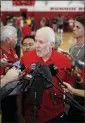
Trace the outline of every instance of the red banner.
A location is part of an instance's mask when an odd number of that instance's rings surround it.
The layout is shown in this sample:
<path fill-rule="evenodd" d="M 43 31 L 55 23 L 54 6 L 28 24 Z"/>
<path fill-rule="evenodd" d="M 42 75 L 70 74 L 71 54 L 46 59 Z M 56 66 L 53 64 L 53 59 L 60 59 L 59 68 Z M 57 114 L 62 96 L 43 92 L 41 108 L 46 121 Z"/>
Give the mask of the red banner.
<path fill-rule="evenodd" d="M 34 6 L 35 4 L 35 0 L 13 0 L 13 5 L 16 6 L 23 6 L 21 5 L 26 6 L 30 5 L 28 6 Z"/>

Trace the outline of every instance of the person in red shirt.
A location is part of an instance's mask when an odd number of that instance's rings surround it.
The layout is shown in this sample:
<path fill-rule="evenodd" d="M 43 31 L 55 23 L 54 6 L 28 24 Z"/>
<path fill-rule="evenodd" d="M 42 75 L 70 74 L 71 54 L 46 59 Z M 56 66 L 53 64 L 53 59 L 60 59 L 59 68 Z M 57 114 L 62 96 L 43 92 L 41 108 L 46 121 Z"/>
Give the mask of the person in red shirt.
<path fill-rule="evenodd" d="M 30 26 L 25 22 L 27 21 L 24 21 L 24 25 L 22 27 L 22 34 L 23 38 L 26 36 L 31 35 L 32 30 Z"/>
<path fill-rule="evenodd" d="M 14 49 L 14 48 L 16 45 L 17 37 L 17 33 L 15 28 L 11 26 L 3 26 L 1 29 L 1 41 L 0 45 L 1 43 L 0 52 L 0 59 L 1 59 L 5 58 L 6 60 L 11 62 L 12 63 L 16 62 L 18 59 L 18 57 Z M 1 67 L 0 65 L 0 75 L 3 75 L 5 71 L 5 67 Z"/>
<path fill-rule="evenodd" d="M 3 26 L 1 29 L 1 40 L 0 44 L 1 42 L 0 53 L 0 58 L 2 62 L 4 58 L 5 60 L 5 61 L 9 62 L 10 60 L 11 64 L 12 64 L 18 60 L 19 60 L 17 55 L 16 54 L 15 50 L 14 49 L 15 45 L 16 46 L 17 37 L 17 33 L 16 28 L 6 25 L 8 26 Z M 2 116 L 2 120 L 3 122 L 7 122 L 11 123 L 16 121 L 15 117 L 16 111 L 16 96 L 14 95 L 10 95 L 12 96 L 8 96 L 1 100 L 1 104 Z M 5 71 L 7 67 L 11 67 L 9 66 L 8 65 L 4 67 L 1 65 L 0 68 L 0 75 L 6 74 L 4 73 L 7 71 Z"/>
<path fill-rule="evenodd" d="M 60 68 L 71 68 L 71 64 L 69 59 L 67 57 L 53 49 L 55 42 L 55 34 L 52 28 L 48 27 L 43 27 L 38 30 L 37 30 L 35 38 L 36 46 L 36 50 L 31 51 L 23 55 L 22 60 L 21 58 L 21 63 L 25 65 L 27 67 L 31 68 L 31 65 L 38 62 L 42 64 L 51 65 L 49 64 L 53 64 L 57 67 Z M 68 122 L 66 114 L 64 112 L 64 101 L 60 100 L 61 99 L 56 98 L 56 106 L 57 108 L 55 109 L 52 102 L 48 89 L 45 89 L 43 93 L 41 106 L 40 107 L 37 111 L 37 123 L 46 123 L 63 122 Z M 33 112 L 32 107 L 33 107 L 30 99 L 28 95 L 25 97 L 24 104 L 24 113 L 25 123 L 32 123 L 33 117 Z M 66 77 L 68 75 L 64 72 L 66 71 L 59 70 L 59 75 L 60 75 L 62 79 L 66 81 Z M 59 96 L 63 97 L 63 93 L 62 95 L 59 90 L 58 90 L 54 87 L 52 87 L 52 90 L 54 94 Z M 55 76 L 53 78 L 52 76 L 53 82 L 54 82 L 61 88 L 62 88 Z M 67 81 L 69 80 L 69 83 L 72 84 L 72 80 L 70 79 L 67 80 Z M 69 78 L 68 76 L 67 78 Z"/>

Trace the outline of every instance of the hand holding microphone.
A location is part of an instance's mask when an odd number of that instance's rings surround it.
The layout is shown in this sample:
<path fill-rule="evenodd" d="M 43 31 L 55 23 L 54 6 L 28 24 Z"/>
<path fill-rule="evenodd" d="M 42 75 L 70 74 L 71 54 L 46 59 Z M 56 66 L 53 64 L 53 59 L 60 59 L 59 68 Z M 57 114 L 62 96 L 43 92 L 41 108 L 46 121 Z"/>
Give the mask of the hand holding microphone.
<path fill-rule="evenodd" d="M 75 68 L 57 68 L 54 64 L 50 64 L 49 67 L 53 76 L 57 76 L 59 78 L 58 74 L 58 70 L 63 70 L 68 74 L 75 77 L 76 81 L 76 82 L 81 83 L 83 82 L 83 80 L 81 76 L 81 71 L 83 70 L 79 69 L 76 65 Z M 61 84 L 64 85 L 63 81 Z M 65 86 L 66 88 L 66 85 Z"/>
<path fill-rule="evenodd" d="M 64 83 L 67 87 L 67 89 L 64 88 L 65 93 L 66 92 L 70 92 L 70 93 L 75 95 L 84 97 L 85 95 L 85 90 L 81 89 L 76 89 L 72 87 L 69 83 L 64 82 Z"/>
<path fill-rule="evenodd" d="M 58 73 L 59 69 L 53 64 L 50 64 L 49 67 L 52 75 L 56 77 L 59 81 L 60 84 L 64 86 L 64 88 L 68 88 L 67 87 L 63 82 L 63 81 L 59 75 Z"/>
<path fill-rule="evenodd" d="M 20 65 L 20 61 L 19 61 L 15 62 L 15 63 L 11 65 L 11 67 L 1 79 L 1 86 L 5 86 L 3 85 L 10 83 L 8 82 L 12 82 L 18 80 L 22 78 L 24 73 L 23 71 L 25 68 L 25 66 L 24 65 Z"/>
<path fill-rule="evenodd" d="M 0 61 L 0 66 L 6 67 L 7 66 L 11 66 L 12 65 L 11 61 L 10 61 L 5 58 L 1 58 Z"/>
<path fill-rule="evenodd" d="M 11 70 L 10 68 L 4 77 L 6 77 L 4 78 L 10 81 L 14 81 L 18 80 L 19 74 L 22 72 L 20 71 L 22 70 L 18 69 L 11 68 Z"/>

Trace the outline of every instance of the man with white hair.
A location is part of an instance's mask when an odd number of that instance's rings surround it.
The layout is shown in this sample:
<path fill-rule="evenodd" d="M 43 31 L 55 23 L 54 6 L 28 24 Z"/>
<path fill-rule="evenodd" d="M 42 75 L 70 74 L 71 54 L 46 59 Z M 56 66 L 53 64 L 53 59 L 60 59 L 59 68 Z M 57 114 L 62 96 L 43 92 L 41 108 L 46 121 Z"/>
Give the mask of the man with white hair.
<path fill-rule="evenodd" d="M 15 28 L 11 26 L 4 26 L 2 27 L 1 28 L 1 37 L 0 46 L 1 44 L 0 51 L 0 59 L 3 60 L 4 59 L 6 61 L 10 61 L 12 63 L 18 60 L 18 57 L 14 49 L 16 45 L 17 37 L 17 33 L 16 28 Z M 4 74 L 5 70 L 5 67 L 1 67 L 0 65 L 1 68 L 0 75 Z"/>
<path fill-rule="evenodd" d="M 17 37 L 17 33 L 16 28 L 15 28 L 11 26 L 8 25 L 6 26 L 1 27 L 1 40 L 0 45 L 1 43 L 0 52 L 0 59 L 3 63 L 4 65 L 5 63 L 4 67 L 1 63 L 0 70 L 0 75 L 6 74 L 5 73 L 8 66 L 9 69 L 10 65 L 9 67 L 9 62 L 12 64 L 18 60 L 18 56 L 17 56 L 15 51 L 14 49 L 16 45 Z M 9 96 L 4 98 L 1 102 L 2 117 L 2 121 L 5 122 L 10 122 L 8 123 L 13 122 L 15 122 L 16 104 L 16 97 L 14 94 L 13 96 Z"/>
<path fill-rule="evenodd" d="M 59 68 L 70 68 L 71 66 L 71 64 L 67 57 L 53 49 L 55 41 L 55 34 L 52 28 L 48 27 L 44 27 L 37 30 L 35 37 L 36 45 L 36 50 L 32 51 L 28 53 L 27 53 L 22 57 L 21 62 L 22 63 L 27 67 L 31 67 L 32 64 L 39 62 L 39 63 L 48 65 L 53 64 Z M 48 89 L 45 89 L 43 93 L 42 100 L 40 107 L 37 111 L 37 123 L 48 123 L 61 122 L 65 122 L 67 121 L 67 117 L 65 113 L 64 112 L 64 102 L 57 98 L 56 99 L 56 104 L 55 104 L 57 108 L 54 108 L 51 97 L 50 96 Z M 32 105 L 30 101 L 30 97 L 27 96 L 25 99 L 24 104 L 24 113 L 25 123 L 32 123 L 33 117 Z M 52 90 L 54 94 L 62 97 L 64 96 L 54 87 L 52 87 Z M 63 71 L 59 73 L 63 80 L 66 75 L 67 74 Z M 52 77 L 53 81 L 59 86 L 60 86 L 58 80 L 57 81 L 56 77 Z"/>

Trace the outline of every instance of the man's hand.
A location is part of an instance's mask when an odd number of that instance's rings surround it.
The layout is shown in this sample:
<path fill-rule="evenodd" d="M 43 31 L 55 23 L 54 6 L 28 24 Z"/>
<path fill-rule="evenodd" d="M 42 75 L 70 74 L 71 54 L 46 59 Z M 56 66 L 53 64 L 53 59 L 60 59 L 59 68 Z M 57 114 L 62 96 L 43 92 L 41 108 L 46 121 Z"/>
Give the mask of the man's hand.
<path fill-rule="evenodd" d="M 70 92 L 72 95 L 73 93 L 74 88 L 68 83 L 64 82 L 63 82 L 67 87 L 68 88 L 64 88 L 65 93 L 66 92 Z"/>
<path fill-rule="evenodd" d="M 13 64 L 11 62 L 10 64 L 6 58 L 1 58 L 0 61 L 0 66 L 4 66 L 5 67 Z"/>
<path fill-rule="evenodd" d="M 7 71 L 9 72 L 5 73 L 7 74 L 2 77 L 0 83 L 1 81 L 1 87 L 5 85 L 10 82 L 12 82 L 18 80 L 19 80 L 19 75 L 21 72 L 21 70 L 16 70 L 15 68 L 11 68 L 10 70 Z"/>
<path fill-rule="evenodd" d="M 22 71 L 18 69 L 18 70 L 14 68 L 10 68 L 12 69 L 9 69 L 5 76 L 3 77 L 9 81 L 9 82 L 18 80 L 19 79 L 19 75 L 21 72 Z"/>

